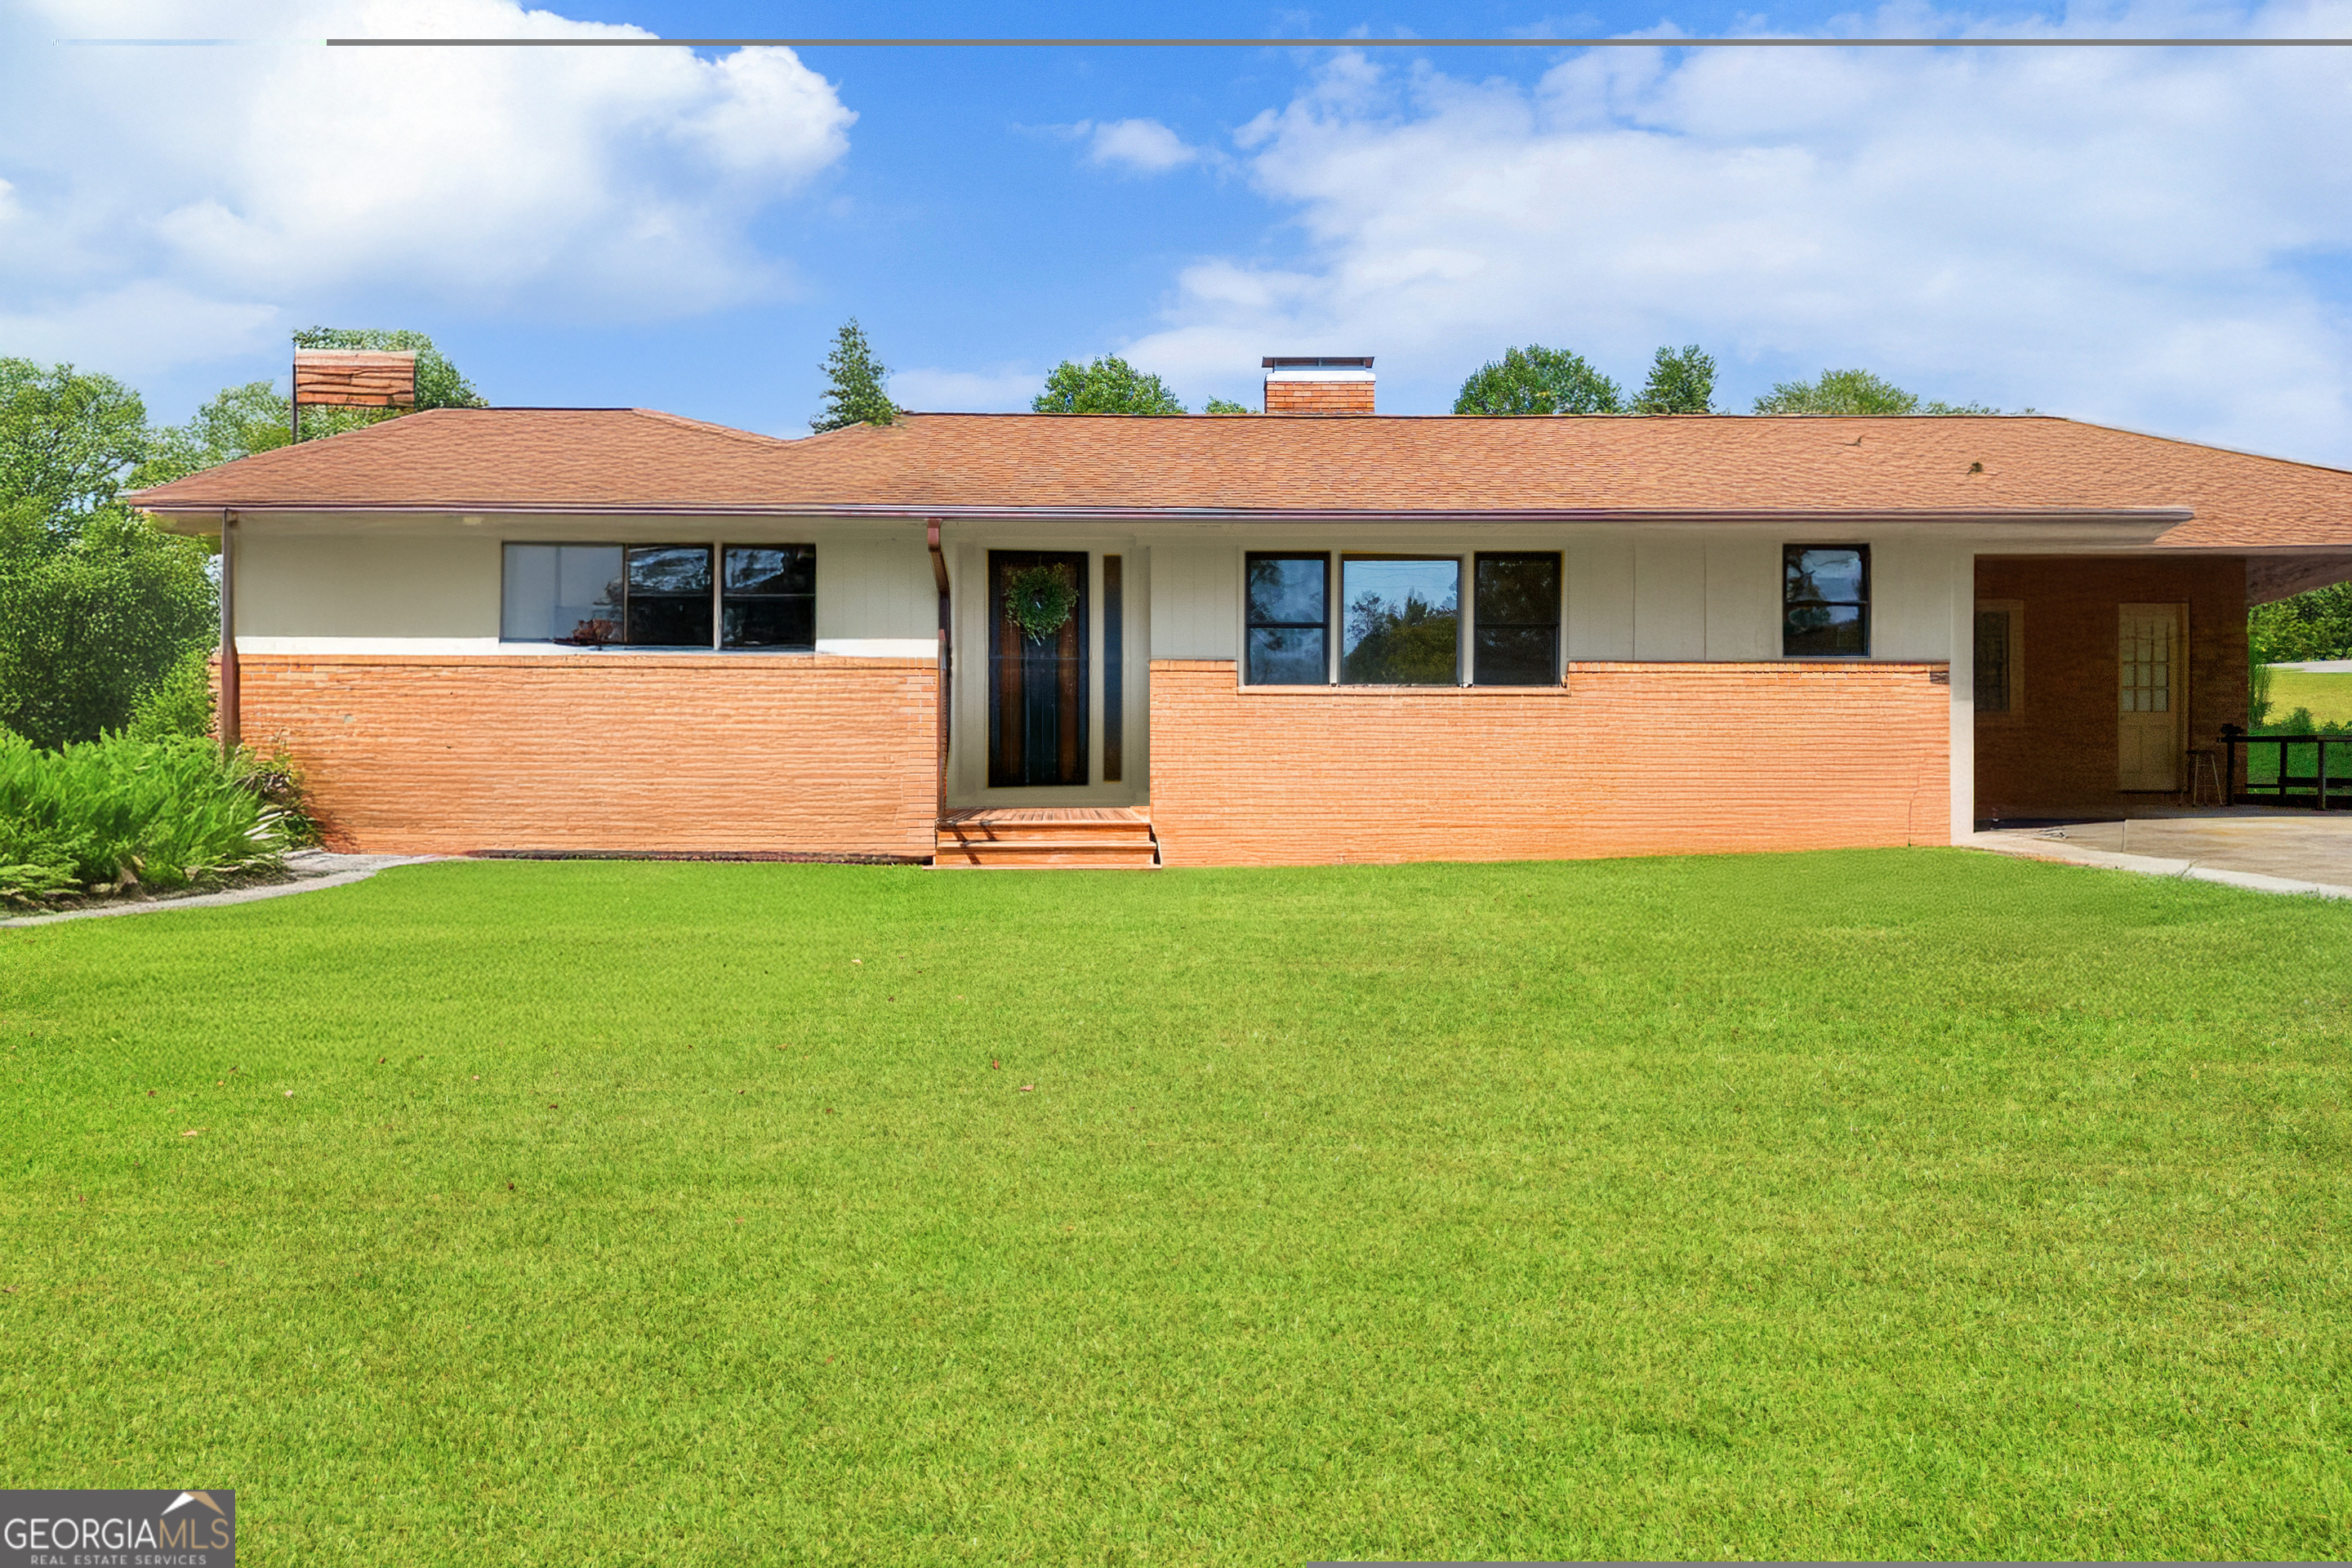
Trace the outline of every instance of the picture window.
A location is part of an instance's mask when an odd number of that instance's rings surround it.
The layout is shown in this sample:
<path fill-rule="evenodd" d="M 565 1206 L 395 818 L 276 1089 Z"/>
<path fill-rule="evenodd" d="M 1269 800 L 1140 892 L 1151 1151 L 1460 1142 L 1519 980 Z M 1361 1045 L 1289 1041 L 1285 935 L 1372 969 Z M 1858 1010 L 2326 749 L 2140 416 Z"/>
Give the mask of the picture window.
<path fill-rule="evenodd" d="M 1453 558 L 1350 557 L 1342 562 L 1345 620 L 1341 653 L 1341 680 L 1349 684 L 1456 685 L 1460 676 L 1460 560 Z"/>

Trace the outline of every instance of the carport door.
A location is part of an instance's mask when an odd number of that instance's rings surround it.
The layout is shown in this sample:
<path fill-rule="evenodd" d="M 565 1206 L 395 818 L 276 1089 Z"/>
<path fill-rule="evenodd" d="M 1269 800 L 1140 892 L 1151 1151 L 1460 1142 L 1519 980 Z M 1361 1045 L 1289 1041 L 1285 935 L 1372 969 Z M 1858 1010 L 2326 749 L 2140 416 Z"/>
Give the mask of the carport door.
<path fill-rule="evenodd" d="M 2186 605 L 2170 604 L 2126 604 L 2119 606 L 2119 791 L 2177 792 L 2184 757 Z"/>

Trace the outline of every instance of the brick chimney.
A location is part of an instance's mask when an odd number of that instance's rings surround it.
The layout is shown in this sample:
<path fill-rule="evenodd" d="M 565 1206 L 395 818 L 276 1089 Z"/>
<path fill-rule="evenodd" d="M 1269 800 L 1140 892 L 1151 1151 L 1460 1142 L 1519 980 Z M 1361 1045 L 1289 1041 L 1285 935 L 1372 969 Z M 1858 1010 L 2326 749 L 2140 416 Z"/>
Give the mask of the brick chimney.
<path fill-rule="evenodd" d="M 1270 415 L 1370 415 L 1375 412 L 1375 384 L 1371 356 L 1267 356 L 1261 361 L 1265 370 L 1264 413 Z"/>

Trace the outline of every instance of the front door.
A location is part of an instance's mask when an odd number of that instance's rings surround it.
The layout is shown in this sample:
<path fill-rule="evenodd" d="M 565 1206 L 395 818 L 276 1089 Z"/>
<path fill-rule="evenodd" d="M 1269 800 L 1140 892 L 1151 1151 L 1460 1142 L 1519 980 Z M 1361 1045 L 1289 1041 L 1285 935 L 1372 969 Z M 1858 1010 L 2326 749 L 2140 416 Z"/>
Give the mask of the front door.
<path fill-rule="evenodd" d="M 2177 792 L 2184 758 L 2186 605 L 2175 604 L 2126 604 L 2119 605 L 2119 791 Z"/>
<path fill-rule="evenodd" d="M 1086 784 L 1088 781 L 1087 709 L 1087 555 L 1084 552 L 989 552 L 991 635 L 989 662 L 989 784 L 992 787 Z M 1066 591 L 1067 616 L 1048 629 L 1036 610 L 1056 608 L 1056 579 Z M 1013 616 L 1016 595 L 1026 601 L 1027 626 Z"/>

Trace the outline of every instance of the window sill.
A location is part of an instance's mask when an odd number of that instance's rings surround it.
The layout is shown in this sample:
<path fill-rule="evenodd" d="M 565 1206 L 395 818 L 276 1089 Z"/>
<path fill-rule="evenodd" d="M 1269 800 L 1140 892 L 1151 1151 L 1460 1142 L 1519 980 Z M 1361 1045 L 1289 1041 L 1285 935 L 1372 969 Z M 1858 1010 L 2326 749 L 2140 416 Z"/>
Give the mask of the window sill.
<path fill-rule="evenodd" d="M 811 657 L 819 650 L 809 648 L 716 648 L 696 646 L 600 646 L 518 640 L 499 642 L 499 652 L 613 657 L 684 656 L 698 657 Z"/>
<path fill-rule="evenodd" d="M 1315 685 L 1239 685 L 1237 689 L 1244 695 L 1294 695 L 1381 697 L 1432 694 L 1458 695 L 1493 695 L 1565 694 L 1569 689 L 1566 682 L 1530 686 L 1337 683 Z"/>

